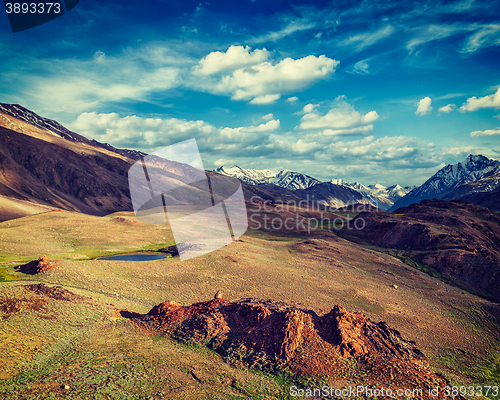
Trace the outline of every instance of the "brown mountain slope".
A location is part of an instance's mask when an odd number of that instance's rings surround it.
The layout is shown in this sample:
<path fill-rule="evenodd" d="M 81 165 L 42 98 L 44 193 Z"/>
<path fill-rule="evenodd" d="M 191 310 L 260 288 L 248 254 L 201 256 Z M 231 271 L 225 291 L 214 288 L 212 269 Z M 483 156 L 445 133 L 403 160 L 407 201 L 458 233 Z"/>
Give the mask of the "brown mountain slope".
<path fill-rule="evenodd" d="M 81 143 L 75 143 L 59 138 L 50 139 L 50 133 L 38 132 L 34 135 L 16 132 L 0 126 L 0 194 L 6 196 L 69 210 L 79 211 L 91 214 L 101 215 L 115 211 L 132 209 L 129 198 L 127 173 L 132 161 L 122 156 L 111 154 Z"/>
<path fill-rule="evenodd" d="M 396 249 L 399 257 L 410 257 L 422 264 L 431 268 L 446 278 L 462 287 L 500 301 L 500 216 L 496 213 L 480 206 L 463 201 L 448 201 L 434 199 L 398 209 L 393 213 L 378 212 L 374 213 L 364 212 L 359 214 L 354 221 L 358 220 L 358 226 L 365 225 L 363 230 L 342 230 L 341 235 L 351 240 L 390 249 Z"/>
<path fill-rule="evenodd" d="M 0 221 L 26 216 L 56 208 L 81 212 L 94 215 L 103 215 L 114 212 L 132 210 L 129 188 L 128 171 L 132 164 L 145 153 L 123 149 L 117 149 L 109 145 L 90 140 L 67 129 L 55 121 L 44 118 L 18 105 L 0 104 Z M 242 183 L 245 195 L 249 201 L 253 198 L 273 202 L 279 201 L 299 203 L 300 199 L 290 190 L 282 189 L 274 185 L 268 188 L 262 188 Z M 150 164 L 168 173 L 158 172 L 161 176 L 174 182 L 179 181 L 179 177 L 189 174 L 190 168 L 183 164 L 168 161 Z M 209 177 L 217 177 L 223 183 L 232 179 L 212 172 L 208 172 Z M 235 182 L 227 182 L 227 187 L 233 187 Z M 183 193 L 177 193 L 182 203 Z"/>
<path fill-rule="evenodd" d="M 498 187 L 491 191 L 487 192 L 483 192 L 471 193 L 460 197 L 460 200 L 464 200 L 487 208 L 491 210 L 500 211 L 500 187 Z"/>

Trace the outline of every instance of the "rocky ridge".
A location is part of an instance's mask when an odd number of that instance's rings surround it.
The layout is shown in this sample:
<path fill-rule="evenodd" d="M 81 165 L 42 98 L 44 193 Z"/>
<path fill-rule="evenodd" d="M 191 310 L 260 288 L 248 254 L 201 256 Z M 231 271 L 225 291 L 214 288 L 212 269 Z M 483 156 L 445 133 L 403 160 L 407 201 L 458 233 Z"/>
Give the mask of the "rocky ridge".
<path fill-rule="evenodd" d="M 130 317 L 135 324 L 148 331 L 171 337 L 183 343 L 204 345 L 220 353 L 227 362 L 240 363 L 267 371 L 275 372 L 285 369 L 294 374 L 305 376 L 329 376 L 339 379 L 371 385 L 382 385 L 386 388 L 389 381 L 392 387 L 417 387 L 424 388 L 439 385 L 446 385 L 446 381 L 431 370 L 423 354 L 417 348 L 414 342 L 403 339 L 398 331 L 390 327 L 384 322 L 373 322 L 362 314 L 348 311 L 336 304 L 331 311 L 321 316 L 312 311 L 283 303 L 252 298 L 235 301 L 224 300 L 219 292 L 213 300 L 184 306 L 172 301 L 167 301 L 152 308 L 148 313 L 143 315 L 122 311 L 122 315 Z"/>

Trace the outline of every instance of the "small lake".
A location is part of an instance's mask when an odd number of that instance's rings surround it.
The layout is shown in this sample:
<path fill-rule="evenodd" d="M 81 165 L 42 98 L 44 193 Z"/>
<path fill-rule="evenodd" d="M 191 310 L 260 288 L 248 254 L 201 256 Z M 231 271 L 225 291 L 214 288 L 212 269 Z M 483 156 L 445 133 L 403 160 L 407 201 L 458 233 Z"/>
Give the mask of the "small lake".
<path fill-rule="evenodd" d="M 97 258 L 97 260 L 104 260 L 125 261 L 150 261 L 155 260 L 162 259 L 166 258 L 166 255 L 162 254 L 123 254 L 121 255 L 110 256 L 108 257 Z"/>

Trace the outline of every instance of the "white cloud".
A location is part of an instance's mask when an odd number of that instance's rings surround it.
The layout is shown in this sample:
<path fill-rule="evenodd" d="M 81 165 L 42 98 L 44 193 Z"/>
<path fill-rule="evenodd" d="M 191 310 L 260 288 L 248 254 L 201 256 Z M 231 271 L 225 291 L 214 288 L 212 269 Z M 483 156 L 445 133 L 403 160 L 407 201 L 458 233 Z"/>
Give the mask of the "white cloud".
<path fill-rule="evenodd" d="M 237 138 L 242 137 L 246 134 L 253 133 L 271 132 L 279 129 L 280 125 L 280 120 L 271 120 L 266 123 L 256 126 L 241 127 L 235 128 L 222 128 L 220 131 L 222 137 L 227 138 L 233 139 Z"/>
<path fill-rule="evenodd" d="M 265 95 L 256 97 L 249 102 L 251 104 L 269 104 L 273 103 L 281 97 L 281 95 L 279 94 L 269 94 Z"/>
<path fill-rule="evenodd" d="M 233 165 L 237 163 L 237 160 L 229 159 L 225 159 L 221 158 L 213 162 L 213 164 L 217 167 L 218 167 L 225 165 Z"/>
<path fill-rule="evenodd" d="M 318 57 L 312 55 L 299 59 L 286 58 L 275 65 L 270 62 L 264 62 L 244 68 L 233 71 L 231 75 L 224 76 L 215 88 L 215 92 L 222 93 L 231 93 L 233 100 L 246 100 L 267 95 L 280 95 L 283 93 L 303 89 L 315 83 L 316 81 L 327 78 L 335 69 L 339 62 L 322 55 Z"/>
<path fill-rule="evenodd" d="M 416 115 L 423 116 L 429 114 L 432 110 L 433 109 L 431 105 L 432 101 L 430 97 L 425 97 L 418 102 L 418 107 L 416 111 L 415 112 Z"/>
<path fill-rule="evenodd" d="M 319 106 L 319 104 L 308 104 L 304 106 L 301 112 L 303 114 L 311 113 L 315 108 Z"/>
<path fill-rule="evenodd" d="M 478 98 L 475 96 L 472 97 L 466 100 L 468 101 L 460 107 L 460 112 L 471 111 L 475 111 L 479 109 L 486 108 L 493 108 L 500 109 L 500 86 L 494 94 Z"/>
<path fill-rule="evenodd" d="M 250 46 L 237 46 L 231 45 L 225 53 L 217 51 L 210 53 L 199 61 L 198 65 L 193 70 L 194 74 L 205 75 L 211 75 L 223 71 L 232 70 L 250 65 L 258 64 L 269 59 L 270 53 L 265 49 L 256 49 L 252 52 Z"/>
<path fill-rule="evenodd" d="M 262 119 L 266 121 L 270 121 L 270 120 L 274 119 L 274 117 L 273 113 L 268 113 L 270 114 L 267 114 L 263 116 L 262 115 Z"/>
<path fill-rule="evenodd" d="M 342 46 L 354 46 L 356 51 L 360 51 L 367 47 L 372 45 L 383 39 L 388 37 L 395 32 L 395 28 L 391 24 L 374 32 L 364 33 L 355 35 L 341 41 L 338 44 Z"/>
<path fill-rule="evenodd" d="M 343 100 L 343 96 L 337 98 L 334 107 L 327 112 L 324 116 L 314 109 L 318 106 L 317 105 L 309 104 L 305 106 L 302 111 L 304 114 L 298 127 L 300 129 L 324 129 L 323 134 L 328 136 L 335 135 L 367 134 L 373 131 L 373 127 L 372 123 L 378 119 L 379 117 L 376 111 L 371 111 L 364 115 L 355 110 L 354 107 Z"/>
<path fill-rule="evenodd" d="M 474 52 L 480 49 L 485 47 L 496 46 L 500 44 L 500 24 L 492 24 L 483 26 L 476 32 L 469 37 L 466 44 L 463 49 L 464 52 Z"/>
<path fill-rule="evenodd" d="M 154 93 L 178 87 L 183 66 L 193 61 L 163 44 L 154 44 L 133 49 L 125 48 L 120 54 L 112 55 L 106 54 L 102 51 L 95 52 L 91 57 L 84 59 L 69 58 L 65 59 L 36 59 L 27 57 L 19 67 L 10 73 L 10 79 L 19 82 L 19 90 L 26 102 L 39 111 L 53 115 L 70 114 L 73 118 L 75 113 L 95 110 L 107 102 L 118 102 L 133 99 L 137 101 L 149 101 Z"/>
<path fill-rule="evenodd" d="M 280 121 L 273 119 L 256 126 L 247 126 L 234 128 L 226 127 L 218 128 L 201 120 L 197 121 L 173 118 L 144 118 L 136 116 L 120 117 L 117 113 L 101 114 L 93 112 L 80 114 L 74 122 L 68 125 L 69 128 L 89 138 L 111 144 L 116 147 L 141 149 L 148 152 L 161 147 L 192 138 L 196 138 L 200 147 L 207 151 L 215 150 L 234 145 L 234 149 L 240 150 L 256 143 L 267 144 L 269 135 L 280 128 Z"/>
<path fill-rule="evenodd" d="M 371 133 L 375 130 L 373 124 L 368 124 L 370 125 L 361 126 L 353 128 L 345 129 L 324 129 L 323 134 L 327 136 L 350 135 L 366 135 Z"/>
<path fill-rule="evenodd" d="M 299 99 L 298 97 L 294 96 L 289 98 L 286 101 L 286 102 L 293 103 L 298 101 Z"/>
<path fill-rule="evenodd" d="M 444 161 L 448 163 L 455 162 L 456 154 L 466 151 L 476 154 L 480 152 L 487 154 L 478 148 L 470 148 L 438 149 L 431 143 L 413 138 L 402 136 L 376 138 L 372 135 L 356 140 L 341 140 L 337 137 L 318 135 L 308 135 L 304 137 L 280 134 L 280 120 L 273 119 L 261 124 L 237 127 L 217 127 L 200 120 L 196 121 L 173 118 L 145 118 L 134 116 L 121 117 L 115 113 L 105 114 L 83 113 L 68 128 L 103 142 L 109 142 L 116 147 L 135 148 L 148 152 L 190 138 L 196 138 L 206 166 L 211 165 L 217 166 L 232 164 L 247 166 L 253 162 L 255 168 L 275 166 L 278 160 L 293 160 L 294 164 L 301 163 L 300 171 L 318 177 L 330 166 L 336 173 L 351 172 L 358 176 L 364 175 L 367 183 L 373 183 L 382 180 L 392 184 L 396 176 L 406 169 L 414 171 L 411 176 L 412 181 L 422 178 L 422 182 L 435 172 L 437 166 Z M 315 140 L 320 136 L 327 141 Z M 351 177 L 343 175 L 344 180 Z"/>
<path fill-rule="evenodd" d="M 445 25 L 429 25 L 422 28 L 416 29 L 416 35 L 407 43 L 406 48 L 409 50 L 410 54 L 414 52 L 416 48 L 417 48 L 429 42 L 446 38 L 452 36 L 461 32 L 473 29 L 474 28 L 468 27 Z"/>
<path fill-rule="evenodd" d="M 497 129 L 492 129 L 481 131 L 474 131 L 470 133 L 470 136 L 473 137 L 489 136 L 493 136 L 500 135 L 500 127 L 495 128 Z"/>
<path fill-rule="evenodd" d="M 315 27 L 315 23 L 306 23 L 299 21 L 291 21 L 287 26 L 280 30 L 275 32 L 270 32 L 266 34 L 248 40 L 249 43 L 260 43 L 271 42 L 269 41 L 275 42 L 298 31 L 302 31 L 311 29 Z"/>
<path fill-rule="evenodd" d="M 333 152 L 333 157 L 341 155 L 345 157 L 362 157 L 367 160 L 371 160 L 382 161 L 403 159 L 415 153 L 419 146 L 417 140 L 405 136 L 387 137 L 376 139 L 372 136 L 368 136 L 364 138 L 347 142 L 337 142 L 333 143 L 329 146 L 329 150 Z"/>
<path fill-rule="evenodd" d="M 200 120 L 196 121 L 192 121 L 174 118 L 165 119 L 157 118 L 144 118 L 136 116 L 131 116 L 121 117 L 115 113 L 104 113 L 100 114 L 92 112 L 80 114 L 74 122 L 68 125 L 69 128 L 89 138 L 95 139 L 99 141 L 109 143 L 116 147 L 126 147 L 149 151 L 156 148 L 194 137 L 217 134 L 217 128 Z"/>
<path fill-rule="evenodd" d="M 444 113 L 448 113 L 453 111 L 456 107 L 456 105 L 454 104 L 449 104 L 445 106 L 439 108 L 438 111 L 439 114 Z"/>
<path fill-rule="evenodd" d="M 354 64 L 354 67 L 353 72 L 358 74 L 363 75 L 369 74 L 369 65 L 367 62 L 367 60 L 362 60 Z"/>

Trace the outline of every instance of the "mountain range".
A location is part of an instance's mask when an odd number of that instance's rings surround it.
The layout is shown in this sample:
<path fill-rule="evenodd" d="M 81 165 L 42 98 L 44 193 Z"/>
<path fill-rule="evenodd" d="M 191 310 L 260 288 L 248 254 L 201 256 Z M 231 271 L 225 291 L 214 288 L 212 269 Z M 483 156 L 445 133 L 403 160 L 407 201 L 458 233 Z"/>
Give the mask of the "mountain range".
<path fill-rule="evenodd" d="M 326 187 L 330 184 L 351 189 L 361 194 L 366 200 L 359 201 L 366 204 L 367 200 L 373 205 L 387 211 L 394 203 L 397 199 L 398 200 L 415 187 L 402 187 L 396 184 L 388 187 L 378 184 L 366 186 L 358 182 L 352 183 L 339 179 L 333 179 L 328 182 L 323 182 L 310 176 L 297 172 L 286 169 L 275 172 L 269 169 L 265 170 L 248 169 L 242 168 L 236 165 L 219 167 L 214 171 L 220 174 L 236 177 L 242 181 L 254 185 L 262 185 L 273 184 L 285 189 L 298 190 L 309 189 L 321 184 Z M 318 190 L 310 189 L 311 194 Z M 345 205 L 353 203 L 353 199 Z"/>
<path fill-rule="evenodd" d="M 339 179 L 331 179 L 332 183 L 352 188 L 360 193 L 372 203 L 382 210 L 387 210 L 399 199 L 404 196 L 410 191 L 416 187 L 409 187 L 411 186 L 403 187 L 397 184 L 388 187 L 377 183 L 377 184 L 366 186 L 358 182 L 352 183 Z"/>
<path fill-rule="evenodd" d="M 256 186 L 263 186 L 276 185 L 283 189 L 291 190 L 294 194 L 307 189 L 311 195 L 315 193 L 318 200 L 323 194 L 315 192 L 322 192 L 320 185 L 324 188 L 326 184 L 351 189 L 362 195 L 364 200 L 352 199 L 346 204 L 352 204 L 358 201 L 362 203 L 369 202 L 376 207 L 386 211 L 394 211 L 401 207 L 405 207 L 423 200 L 435 198 L 447 200 L 463 200 L 495 210 L 500 210 L 500 162 L 482 155 L 471 155 L 462 162 L 452 165 L 445 166 L 420 186 L 409 186 L 403 187 L 397 184 L 388 187 L 380 184 L 375 184 L 366 186 L 358 182 L 351 183 L 341 179 L 333 179 L 328 182 L 323 182 L 308 175 L 286 169 L 276 172 L 269 170 L 246 169 L 235 165 L 218 167 L 215 171 L 220 174 L 235 177 L 246 183 Z M 340 202 L 333 202 L 331 195 L 328 204 L 339 206 Z"/>
<path fill-rule="evenodd" d="M 146 154 L 137 150 L 118 149 L 109 144 L 87 139 L 83 136 L 69 130 L 56 121 L 45 118 L 19 105 L 0 103 L 0 220 L 6 220 L 45 211 L 56 208 L 103 216 L 112 212 L 132 210 L 127 175 L 131 165 Z M 378 184 L 366 186 L 357 182 L 351 183 L 339 179 L 323 182 L 308 175 L 289 170 L 274 171 L 268 170 L 245 169 L 238 166 L 221 166 L 209 174 L 235 177 L 241 180 L 246 200 L 292 203 L 316 203 L 338 208 L 353 204 L 372 204 L 383 210 L 393 210 L 429 198 L 460 199 L 472 202 L 495 210 L 499 210 L 500 162 L 480 155 L 470 155 L 464 162 L 444 167 L 420 187 L 413 188 L 394 185 L 388 187 Z M 183 168 L 174 168 L 174 174 L 182 174 Z"/>

